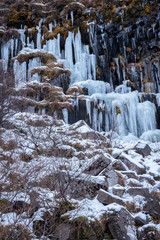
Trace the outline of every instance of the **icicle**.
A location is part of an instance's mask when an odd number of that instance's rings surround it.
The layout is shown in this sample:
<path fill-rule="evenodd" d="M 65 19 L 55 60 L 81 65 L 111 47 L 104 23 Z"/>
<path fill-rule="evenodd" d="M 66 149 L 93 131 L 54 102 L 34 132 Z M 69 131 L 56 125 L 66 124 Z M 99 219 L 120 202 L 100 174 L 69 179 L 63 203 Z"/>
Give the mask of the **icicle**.
<path fill-rule="evenodd" d="M 26 62 L 24 62 L 21 64 L 17 61 L 19 60 L 15 60 L 14 63 L 13 67 L 15 78 L 15 86 L 18 87 L 26 84 Z"/>
<path fill-rule="evenodd" d="M 91 75 L 93 80 L 97 79 L 96 78 L 96 56 L 93 54 L 90 55 L 91 63 Z"/>
<path fill-rule="evenodd" d="M 3 61 L 3 70 L 6 72 L 8 68 L 9 54 L 10 42 L 6 42 L 8 43 L 3 44 L 1 48 L 1 57 Z"/>
<path fill-rule="evenodd" d="M 60 49 L 60 33 L 59 35 L 58 33 L 57 38 L 51 39 L 46 42 L 46 50 L 44 46 L 43 45 L 43 49 L 44 49 L 49 52 L 53 54 L 57 59 L 61 58 Z"/>
<path fill-rule="evenodd" d="M 52 32 L 53 25 L 52 21 L 50 24 L 49 22 L 49 32 Z"/>
<path fill-rule="evenodd" d="M 40 57 L 35 57 L 37 58 L 29 59 L 28 68 L 28 80 L 32 79 L 31 78 L 31 70 L 36 67 L 40 67 L 41 66 L 41 62 L 39 58 Z"/>
<path fill-rule="evenodd" d="M 68 112 L 67 108 L 66 108 L 62 109 L 62 110 L 64 121 L 67 125 L 68 123 Z"/>
<path fill-rule="evenodd" d="M 102 126 L 103 116 L 101 111 L 98 115 L 98 131 L 101 132 L 102 130 Z"/>
<path fill-rule="evenodd" d="M 131 45 L 132 43 L 132 49 L 134 49 L 135 51 L 136 47 L 136 43 L 135 38 L 130 39 L 132 40 Z"/>
<path fill-rule="evenodd" d="M 26 45 L 25 40 L 26 36 L 25 38 L 25 32 L 27 27 L 25 26 L 23 30 L 21 25 L 21 29 L 18 30 L 19 34 L 20 32 L 21 37 L 21 41 L 23 46 L 25 46 Z"/>
<path fill-rule="evenodd" d="M 116 72 L 117 70 L 118 79 L 120 82 L 120 71 L 119 62 L 119 58 L 114 58 L 114 61 L 116 65 L 117 69 Z"/>
<path fill-rule="evenodd" d="M 144 101 L 146 102 L 140 103 L 138 104 L 137 111 L 138 124 L 139 128 L 138 134 L 139 136 L 143 133 L 149 130 L 153 130 L 156 129 L 156 122 L 155 115 L 156 109 L 154 104 L 148 101 Z"/>
<path fill-rule="evenodd" d="M 73 52 L 72 50 L 73 36 L 74 38 L 73 33 L 69 32 L 68 35 L 68 36 L 65 43 L 65 56 L 66 62 L 65 66 L 70 69 L 73 67 Z"/>
<path fill-rule="evenodd" d="M 37 38 L 37 49 L 41 49 L 41 27 L 44 20 L 45 19 L 41 19 L 39 22 L 39 26 L 36 26 L 37 31 L 38 29 Z"/>
<path fill-rule="evenodd" d="M 46 109 L 44 107 L 41 112 L 42 115 L 45 115 L 46 113 Z"/>
<path fill-rule="evenodd" d="M 93 122 L 92 126 L 95 131 L 97 131 L 97 125 L 98 121 L 97 120 L 98 110 L 94 105 L 93 112 Z"/>
<path fill-rule="evenodd" d="M 11 54 L 11 58 L 13 58 L 14 54 L 14 41 L 15 43 L 14 39 L 10 39 L 10 48 Z"/>
<path fill-rule="evenodd" d="M 155 32 L 155 28 L 156 24 L 154 23 L 152 24 L 151 24 L 153 31 L 153 35 Z"/>
<path fill-rule="evenodd" d="M 160 108 L 160 93 L 156 94 L 156 98 L 157 104 Z"/>
<path fill-rule="evenodd" d="M 73 26 L 74 19 L 73 12 L 73 11 L 70 12 L 72 25 Z"/>
<path fill-rule="evenodd" d="M 89 99 L 86 99 L 86 107 L 87 113 L 89 116 L 89 121 L 91 125 L 91 103 Z"/>

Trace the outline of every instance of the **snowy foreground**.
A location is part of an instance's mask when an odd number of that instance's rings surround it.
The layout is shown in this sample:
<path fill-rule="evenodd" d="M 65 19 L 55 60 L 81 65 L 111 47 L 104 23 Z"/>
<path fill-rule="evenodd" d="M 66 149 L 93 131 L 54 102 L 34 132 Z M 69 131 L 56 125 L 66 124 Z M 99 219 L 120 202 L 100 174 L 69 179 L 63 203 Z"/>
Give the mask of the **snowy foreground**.
<path fill-rule="evenodd" d="M 54 120 L 50 117 L 46 115 L 40 116 L 35 114 L 25 113 L 17 113 L 9 121 L 9 127 L 0 129 L 0 205 L 1 237 L 13 235 L 12 229 L 26 229 L 29 238 L 25 236 L 16 239 L 80 239 L 75 237 L 73 230 L 73 225 L 75 231 L 83 232 L 83 239 L 116 239 L 120 240 L 124 239 L 128 240 L 141 239 L 160 239 L 160 206 L 159 202 L 160 196 L 160 142 L 146 142 L 130 135 L 122 139 L 118 139 L 114 133 L 94 132 L 83 120 L 71 125 L 64 124 L 62 120 Z M 103 231 L 98 235 L 96 228 L 92 230 L 88 238 L 85 227 L 90 231 L 90 223 L 98 223 Z M 59 214 L 58 220 L 54 210 L 63 207 Z M 78 222 L 79 229 L 77 230 L 74 224 L 74 220 Z M 69 209 L 66 204 L 71 204 Z"/>

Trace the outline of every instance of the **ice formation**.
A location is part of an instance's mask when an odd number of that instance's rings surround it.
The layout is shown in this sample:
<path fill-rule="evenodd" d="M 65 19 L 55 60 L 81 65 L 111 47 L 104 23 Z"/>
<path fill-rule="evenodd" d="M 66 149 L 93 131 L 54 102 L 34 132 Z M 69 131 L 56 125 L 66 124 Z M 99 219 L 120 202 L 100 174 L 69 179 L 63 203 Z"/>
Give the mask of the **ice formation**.
<path fill-rule="evenodd" d="M 44 19 L 41 19 L 36 29 L 38 30 L 36 44 L 37 50 L 49 52 L 55 56 L 58 63 L 63 63 L 65 68 L 71 72 L 70 85 L 79 87 L 83 89 L 86 88 L 88 91 L 88 95 L 86 102 L 86 110 L 89 117 L 89 122 L 93 129 L 100 131 L 106 130 L 104 131 L 116 130 L 119 135 L 125 136 L 131 133 L 136 136 L 140 137 L 145 132 L 156 130 L 156 108 L 154 104 L 148 101 L 142 102 L 140 94 L 137 91 L 131 92 L 131 87 L 127 87 L 127 81 L 125 78 L 125 72 L 124 69 L 121 75 L 120 71 L 120 61 L 118 57 L 112 58 L 116 67 L 116 71 L 120 85 L 114 89 L 116 90 L 111 93 L 113 86 L 112 77 L 110 77 L 110 84 L 103 81 L 96 81 L 96 54 L 90 54 L 89 46 L 82 43 L 80 29 L 76 34 L 70 31 L 65 41 L 64 49 L 62 50 L 60 46 L 60 34 L 58 34 L 56 38 L 47 40 L 45 45 L 41 46 L 41 41 L 43 38 L 41 29 Z M 44 65 L 43 64 L 38 56 L 34 58 L 29 59 L 28 63 L 24 62 L 20 63 L 16 59 L 13 66 L 15 77 L 15 82 L 17 87 L 24 85 L 29 80 L 35 80 L 40 82 L 41 78 L 38 74 L 31 75 L 31 69 Z M 14 57 L 18 50 L 18 39 L 12 39 L 8 42 L 3 44 L 1 49 L 1 53 L 4 71 L 7 71 L 8 66 L 9 56 Z M 22 47 L 26 45 L 30 48 L 30 52 L 35 51 L 33 42 L 30 43 L 25 37 L 25 28 L 19 30 Z M 90 25 L 90 30 L 89 34 L 92 47 L 96 44 L 96 40 L 94 37 L 94 23 Z M 68 123 L 68 111 L 66 108 L 62 111 L 65 123 Z M 130 70 L 134 77 L 137 77 L 135 69 L 135 66 L 131 66 Z M 155 70 L 155 75 L 157 80 L 158 90 L 159 88 L 159 83 L 158 81 L 160 73 Z M 160 98 L 158 93 L 156 97 L 158 106 L 160 106 Z M 53 23 L 49 23 L 49 32 L 52 32 Z M 74 16 L 72 11 L 71 14 L 72 26 L 74 22 Z M 135 40 L 133 37 L 132 42 L 132 47 L 135 48 Z M 146 82 L 145 88 L 150 87 L 154 90 L 154 85 L 148 86 Z M 79 109 L 78 98 L 75 104 Z M 22 49 L 22 53 L 25 49 L 25 48 Z M 126 51 L 124 47 L 124 52 Z"/>

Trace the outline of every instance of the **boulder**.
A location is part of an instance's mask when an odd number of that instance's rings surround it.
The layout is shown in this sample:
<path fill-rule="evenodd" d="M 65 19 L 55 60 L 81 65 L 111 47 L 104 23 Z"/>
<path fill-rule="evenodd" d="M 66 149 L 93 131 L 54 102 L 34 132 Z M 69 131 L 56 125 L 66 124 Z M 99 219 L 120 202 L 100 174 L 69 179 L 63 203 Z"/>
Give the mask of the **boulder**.
<path fill-rule="evenodd" d="M 123 152 L 120 156 L 121 161 L 129 168 L 129 170 L 135 171 L 137 174 L 144 174 L 146 173 L 146 169 L 140 162 L 136 161 L 130 157 L 130 156 Z"/>
<path fill-rule="evenodd" d="M 115 160 L 112 164 L 112 165 L 115 170 L 123 171 L 127 171 L 128 169 L 126 165 L 120 160 Z"/>
<path fill-rule="evenodd" d="M 83 139 L 87 139 L 100 140 L 105 141 L 106 140 L 105 137 L 104 137 L 99 133 L 95 131 L 91 130 L 93 131 L 89 130 L 91 131 L 82 132 L 81 134 Z M 81 129 L 80 130 L 81 132 Z"/>
<path fill-rule="evenodd" d="M 135 147 L 135 150 L 144 157 L 149 155 L 151 151 L 151 149 L 149 145 L 145 143 L 139 142 L 138 143 Z"/>
<path fill-rule="evenodd" d="M 158 219 L 159 221 L 160 217 L 160 202 L 158 200 L 154 199 L 149 199 L 148 197 L 147 203 L 144 205 L 143 210 L 153 217 L 154 219 Z"/>
<path fill-rule="evenodd" d="M 134 217 L 136 226 L 142 226 L 148 223 L 148 219 L 147 215 L 141 212 L 137 213 Z"/>
<path fill-rule="evenodd" d="M 69 240 L 71 236 L 71 225 L 66 223 L 62 223 L 56 227 L 55 231 L 55 235 L 59 237 L 57 238 L 60 240 Z"/>
<path fill-rule="evenodd" d="M 156 184 L 155 183 L 155 181 L 153 177 L 153 176 L 147 174 L 146 176 L 145 174 L 140 176 L 139 177 L 139 181 L 142 182 L 144 181 L 152 185 Z"/>
<path fill-rule="evenodd" d="M 138 175 L 133 171 L 121 171 L 122 174 L 126 176 L 128 177 L 126 178 L 129 178 L 138 179 Z"/>
<path fill-rule="evenodd" d="M 101 188 L 98 192 L 98 194 L 97 198 L 99 201 L 100 202 L 105 205 L 107 205 L 112 203 L 116 203 L 122 205 L 124 205 L 124 203 L 123 199 L 117 196 L 106 191 L 102 189 Z"/>
<path fill-rule="evenodd" d="M 88 166 L 87 167 L 83 172 L 89 174 L 97 176 L 95 175 L 97 175 L 103 170 L 108 167 L 108 166 L 111 162 L 110 155 L 108 154 L 104 154 L 102 155 L 103 154 L 95 156 L 94 161 Z"/>
<path fill-rule="evenodd" d="M 112 152 L 112 157 L 116 159 L 117 157 L 118 159 L 119 155 L 124 151 L 121 149 L 114 149 Z"/>
<path fill-rule="evenodd" d="M 150 189 L 149 188 L 141 187 L 132 187 L 128 188 L 125 192 L 127 194 L 132 195 L 130 196 L 135 196 L 139 195 L 144 197 L 147 198 L 145 199 L 150 198 Z"/>
<path fill-rule="evenodd" d="M 118 184 L 118 179 L 119 179 L 117 174 L 115 170 L 114 169 L 111 164 L 105 169 L 104 170 L 102 174 L 107 178 L 107 180 L 109 187 L 113 186 L 117 184 Z"/>
<path fill-rule="evenodd" d="M 143 187 L 143 184 L 139 181 L 133 178 L 130 178 L 126 180 L 125 183 L 127 186 L 134 187 Z"/>
<path fill-rule="evenodd" d="M 114 194 L 120 197 L 122 197 L 125 191 L 125 188 L 121 186 L 115 186 L 115 188 L 114 186 L 112 190 L 113 194 Z"/>
<path fill-rule="evenodd" d="M 136 230 L 135 223 L 134 219 L 127 209 L 117 204 L 111 204 L 111 207 L 110 205 L 108 206 L 109 210 L 104 214 L 104 220 L 110 231 L 114 239 L 119 240 L 137 240 Z"/>

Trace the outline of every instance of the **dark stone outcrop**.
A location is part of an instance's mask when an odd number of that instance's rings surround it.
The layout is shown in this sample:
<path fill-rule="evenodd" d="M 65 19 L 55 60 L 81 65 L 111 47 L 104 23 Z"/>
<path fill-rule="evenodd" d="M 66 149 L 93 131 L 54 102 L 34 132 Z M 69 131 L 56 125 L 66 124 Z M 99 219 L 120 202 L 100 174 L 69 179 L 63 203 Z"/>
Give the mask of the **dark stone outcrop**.
<path fill-rule="evenodd" d="M 109 207 L 109 210 L 104 216 L 105 221 L 108 226 L 111 233 L 114 239 L 121 240 L 137 240 L 136 230 L 134 218 L 132 216 L 125 208 L 119 205 L 115 205 L 115 207 L 113 206 Z"/>
<path fill-rule="evenodd" d="M 135 147 L 135 150 L 144 157 L 149 155 L 151 151 L 151 149 L 149 145 L 148 144 L 139 142 Z"/>

